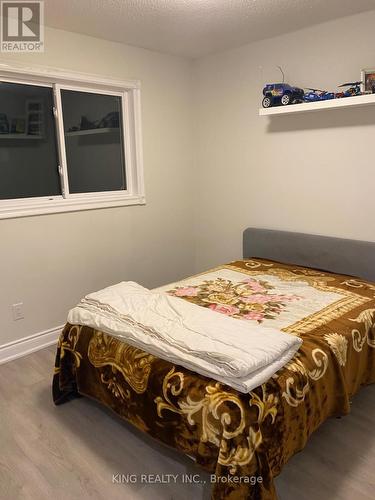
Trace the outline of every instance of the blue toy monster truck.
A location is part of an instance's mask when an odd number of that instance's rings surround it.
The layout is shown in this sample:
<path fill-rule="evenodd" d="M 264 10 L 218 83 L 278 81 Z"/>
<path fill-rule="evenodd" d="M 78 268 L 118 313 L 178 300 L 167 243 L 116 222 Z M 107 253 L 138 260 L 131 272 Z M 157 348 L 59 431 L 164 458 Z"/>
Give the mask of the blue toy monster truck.
<path fill-rule="evenodd" d="M 262 107 L 267 108 L 277 105 L 281 105 L 285 106 L 294 103 L 299 103 L 303 102 L 304 93 L 303 89 L 297 87 L 293 87 L 288 84 L 282 83 L 278 83 L 274 84 L 267 84 L 263 89 L 263 96 Z"/>

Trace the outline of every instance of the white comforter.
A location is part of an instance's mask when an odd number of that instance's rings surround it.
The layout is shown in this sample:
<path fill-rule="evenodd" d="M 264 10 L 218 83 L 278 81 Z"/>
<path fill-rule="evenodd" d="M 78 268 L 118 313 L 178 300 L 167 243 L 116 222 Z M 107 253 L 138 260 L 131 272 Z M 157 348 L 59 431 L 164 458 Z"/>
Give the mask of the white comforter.
<path fill-rule="evenodd" d="M 181 299 L 156 291 L 151 291 L 133 282 L 123 282 L 86 296 L 75 308 L 69 312 L 68 323 L 86 325 L 117 337 L 156 356 L 217 380 L 245 393 L 265 382 L 294 356 L 301 343 L 299 338 L 275 329 L 260 327 L 244 320 L 231 318 Z"/>

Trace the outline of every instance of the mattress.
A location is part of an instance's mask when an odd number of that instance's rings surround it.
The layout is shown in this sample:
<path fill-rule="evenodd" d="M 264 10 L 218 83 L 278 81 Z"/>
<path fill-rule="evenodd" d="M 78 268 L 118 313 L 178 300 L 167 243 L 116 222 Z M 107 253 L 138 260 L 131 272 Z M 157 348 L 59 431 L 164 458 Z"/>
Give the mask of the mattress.
<path fill-rule="evenodd" d="M 244 394 L 216 381 L 134 347 L 115 337 L 87 326 L 67 324 L 59 340 L 53 384 L 53 399 L 57 405 L 77 395 L 86 395 L 103 403 L 140 430 L 192 457 L 203 467 L 219 479 L 213 483 L 212 496 L 216 499 L 232 499 L 273 500 L 277 498 L 273 481 L 289 458 L 303 448 L 312 432 L 330 416 L 347 414 L 350 409 L 350 398 L 362 385 L 375 382 L 375 284 L 347 276 L 259 259 L 249 259 L 234 262 L 159 289 L 180 298 L 223 314 L 254 322 L 261 327 L 273 327 L 301 338 L 302 344 L 294 358 L 263 384 Z M 254 289 L 248 294 L 249 283 Z"/>

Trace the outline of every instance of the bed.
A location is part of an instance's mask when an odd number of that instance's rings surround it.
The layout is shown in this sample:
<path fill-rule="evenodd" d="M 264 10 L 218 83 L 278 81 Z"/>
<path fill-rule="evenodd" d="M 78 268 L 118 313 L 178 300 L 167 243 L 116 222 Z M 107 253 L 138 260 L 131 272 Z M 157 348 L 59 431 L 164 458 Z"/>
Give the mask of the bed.
<path fill-rule="evenodd" d="M 245 394 L 214 380 L 140 350 L 106 333 L 87 326 L 67 324 L 59 339 L 53 382 L 53 397 L 57 405 L 77 396 L 88 396 L 111 408 L 117 415 L 159 441 L 191 457 L 215 478 L 212 482 L 212 499 L 275 500 L 277 496 L 273 481 L 289 458 L 304 448 L 308 438 L 328 417 L 346 415 L 350 410 L 350 399 L 362 385 L 375 383 L 375 243 L 252 228 L 247 228 L 243 236 L 243 260 L 233 262 L 159 289 L 187 301 L 266 326 L 272 324 L 284 332 L 300 337 L 303 342 L 297 354 L 266 382 Z"/>

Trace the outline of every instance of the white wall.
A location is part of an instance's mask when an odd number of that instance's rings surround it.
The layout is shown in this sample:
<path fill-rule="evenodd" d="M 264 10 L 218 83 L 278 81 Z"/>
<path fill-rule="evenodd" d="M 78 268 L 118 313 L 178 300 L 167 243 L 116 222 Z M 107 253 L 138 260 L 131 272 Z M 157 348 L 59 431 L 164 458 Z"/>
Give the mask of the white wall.
<path fill-rule="evenodd" d="M 241 239 L 243 228 L 253 226 L 299 231 L 375 241 L 375 168 L 374 151 L 375 129 L 375 107 L 326 111 L 311 114 L 280 116 L 272 119 L 258 116 L 263 83 L 281 80 L 276 66 L 281 64 L 286 74 L 286 81 L 296 85 L 336 90 L 337 84 L 360 79 L 360 69 L 366 67 L 375 67 L 375 54 L 373 41 L 375 11 L 338 20 L 201 59 L 194 63 L 195 115 L 195 146 L 197 162 L 195 193 L 196 271 L 233 259 L 241 257 Z"/>
<path fill-rule="evenodd" d="M 190 63 L 182 59 L 62 31 L 47 29 L 45 54 L 0 57 L 4 60 L 16 60 L 121 78 L 142 79 L 144 153 L 147 206 L 98 210 L 0 221 L 0 345 L 64 323 L 68 309 L 85 293 L 122 280 L 134 279 L 150 287 L 163 284 L 216 264 L 241 257 L 242 230 L 249 225 L 375 240 L 374 159 L 375 108 L 326 111 L 313 114 L 267 118 L 258 116 L 263 83 L 280 79 L 276 65 L 282 65 L 290 83 L 334 89 L 337 84 L 359 78 L 361 67 L 375 67 L 373 43 L 374 11 L 246 46 Z M 25 319 L 13 323 L 10 304 L 20 301 L 25 303 Z"/>
<path fill-rule="evenodd" d="M 140 79 L 142 83 L 142 104 L 145 184 L 147 205 L 143 207 L 127 207 L 6 220 L 0 220 L 0 345 L 65 323 L 68 308 L 74 305 L 83 294 L 122 280 L 134 280 L 151 287 L 191 274 L 193 270 L 192 216 L 190 191 L 192 170 L 192 129 L 191 70 L 190 63 L 184 59 L 48 28 L 45 41 L 46 53 L 38 55 L 1 55 L 0 60 L 24 62 L 98 74 L 119 79 Z M 25 319 L 13 322 L 11 304 L 24 301 Z"/>

